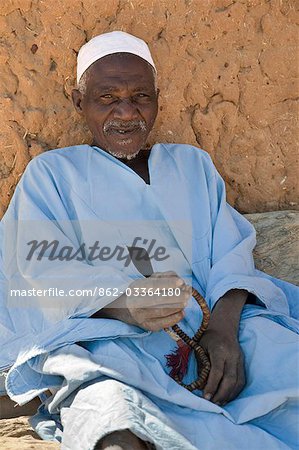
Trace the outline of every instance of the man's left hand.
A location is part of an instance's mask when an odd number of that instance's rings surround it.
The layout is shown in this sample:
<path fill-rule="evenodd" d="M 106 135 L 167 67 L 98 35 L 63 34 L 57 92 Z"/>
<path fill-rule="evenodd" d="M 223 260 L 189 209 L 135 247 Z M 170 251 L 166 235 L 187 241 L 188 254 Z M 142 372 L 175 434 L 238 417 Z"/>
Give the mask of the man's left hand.
<path fill-rule="evenodd" d="M 248 296 L 248 292 L 240 289 L 234 289 L 229 291 L 219 299 L 211 313 L 209 324 L 199 343 L 207 353 L 210 359 L 211 367 L 207 382 L 203 392 L 204 398 L 222 406 L 236 397 L 241 391 L 245 384 L 245 375 L 243 354 L 238 340 L 240 316 L 244 305 Z"/>
<path fill-rule="evenodd" d="M 237 397 L 245 385 L 245 379 L 244 360 L 242 351 L 240 345 L 236 336 L 231 334 L 215 330 L 207 330 L 204 334 L 199 343 L 207 353 L 210 359 L 211 367 L 207 382 L 203 392 L 204 398 L 222 406 Z"/>

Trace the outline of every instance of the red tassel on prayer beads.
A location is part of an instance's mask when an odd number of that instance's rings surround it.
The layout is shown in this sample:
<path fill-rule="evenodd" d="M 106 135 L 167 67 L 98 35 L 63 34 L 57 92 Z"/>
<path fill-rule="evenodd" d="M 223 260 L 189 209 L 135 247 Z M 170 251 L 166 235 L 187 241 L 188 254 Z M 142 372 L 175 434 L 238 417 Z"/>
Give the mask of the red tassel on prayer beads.
<path fill-rule="evenodd" d="M 168 355 L 165 355 L 166 359 L 166 366 L 172 369 L 171 370 L 169 375 L 173 378 L 182 381 L 187 372 L 188 368 L 189 356 L 191 351 L 191 347 L 185 344 L 183 340 L 179 339 L 177 342 L 178 347 L 175 351 Z"/>

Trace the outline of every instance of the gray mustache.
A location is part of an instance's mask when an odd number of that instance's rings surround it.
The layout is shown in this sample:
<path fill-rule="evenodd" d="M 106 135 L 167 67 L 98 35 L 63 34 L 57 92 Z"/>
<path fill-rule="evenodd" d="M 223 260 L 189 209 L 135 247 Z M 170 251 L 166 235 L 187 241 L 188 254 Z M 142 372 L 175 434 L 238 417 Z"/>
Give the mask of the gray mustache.
<path fill-rule="evenodd" d="M 104 133 L 109 133 L 112 129 L 119 128 L 123 130 L 130 129 L 134 129 L 132 128 L 138 129 L 138 128 L 142 131 L 146 131 L 147 129 L 146 122 L 142 120 L 134 120 L 123 122 L 124 121 L 114 120 L 110 120 L 104 124 L 103 129 Z"/>

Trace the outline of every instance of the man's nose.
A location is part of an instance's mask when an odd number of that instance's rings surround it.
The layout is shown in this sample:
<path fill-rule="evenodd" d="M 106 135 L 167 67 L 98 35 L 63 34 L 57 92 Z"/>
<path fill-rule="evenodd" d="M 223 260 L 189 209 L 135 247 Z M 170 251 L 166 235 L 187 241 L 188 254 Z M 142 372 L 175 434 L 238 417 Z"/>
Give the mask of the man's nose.
<path fill-rule="evenodd" d="M 119 99 L 118 103 L 114 109 L 114 118 L 117 119 L 126 120 L 130 120 L 138 118 L 138 112 L 136 107 L 132 101 L 131 99 L 127 98 L 123 99 Z"/>

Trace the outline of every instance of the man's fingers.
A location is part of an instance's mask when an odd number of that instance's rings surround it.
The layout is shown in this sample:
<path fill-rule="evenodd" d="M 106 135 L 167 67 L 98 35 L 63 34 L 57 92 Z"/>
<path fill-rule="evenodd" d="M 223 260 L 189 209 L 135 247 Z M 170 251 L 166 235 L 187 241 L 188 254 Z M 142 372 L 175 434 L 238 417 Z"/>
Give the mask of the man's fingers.
<path fill-rule="evenodd" d="M 238 369 L 237 380 L 233 390 L 232 391 L 226 401 L 223 402 L 223 404 L 227 403 L 235 399 L 243 389 L 246 383 L 245 371 L 244 368 L 243 357 L 241 357 L 238 365 Z"/>
<path fill-rule="evenodd" d="M 160 320 L 167 317 L 180 313 L 183 309 L 181 304 L 177 304 L 179 305 L 174 305 L 173 307 L 155 308 L 146 308 L 142 309 L 142 308 L 138 309 L 137 314 L 138 315 L 148 321 L 153 320 Z"/>
<path fill-rule="evenodd" d="M 217 391 L 219 385 L 221 381 L 223 376 L 224 366 L 224 361 L 220 360 L 216 362 L 211 359 L 211 368 L 206 385 L 203 392 L 204 396 L 205 399 L 210 400 L 212 399 Z"/>
<path fill-rule="evenodd" d="M 190 297 L 187 295 L 183 295 L 179 298 L 175 297 L 171 299 L 167 299 L 168 301 L 164 298 L 162 304 L 160 303 L 162 300 L 158 298 L 150 297 L 129 298 L 126 303 L 127 307 L 132 311 L 137 309 L 140 310 L 142 309 L 150 311 L 157 310 L 166 310 L 180 308 L 178 309 L 183 309 L 187 306 Z M 155 316 L 159 317 L 163 313 L 157 314 L 155 312 Z"/>
<path fill-rule="evenodd" d="M 154 272 L 151 276 L 151 278 L 155 278 L 172 277 L 178 277 L 177 273 L 174 271 L 167 271 L 165 272 Z"/>
<path fill-rule="evenodd" d="M 181 310 L 181 312 L 162 318 L 156 319 L 146 320 L 141 323 L 141 327 L 151 331 L 159 331 L 165 328 L 171 327 L 172 326 L 183 319 L 184 315 L 184 314 Z"/>
<path fill-rule="evenodd" d="M 231 366 L 229 370 L 224 370 L 223 376 L 220 383 L 219 384 L 216 392 L 212 398 L 212 402 L 217 404 L 222 405 L 227 402 L 233 392 L 235 392 L 235 387 L 238 379 L 236 367 L 235 370 Z"/>
<path fill-rule="evenodd" d="M 169 271 L 170 272 L 154 273 L 150 278 L 138 280 L 130 285 L 130 295 L 126 296 L 126 307 L 133 319 L 144 328 L 153 331 L 157 331 L 173 325 L 181 320 L 184 316 L 183 310 L 187 305 L 192 294 L 192 288 L 186 285 L 183 279 L 179 278 L 175 272 Z"/>
<path fill-rule="evenodd" d="M 224 372 L 223 377 L 216 393 L 212 399 L 213 402 L 223 405 L 237 397 L 244 387 L 245 383 L 245 374 L 244 367 L 243 356 L 241 353 L 238 358 L 225 363 Z"/>
<path fill-rule="evenodd" d="M 147 289 L 151 289 L 149 288 L 156 289 L 168 289 L 183 288 L 185 285 L 184 280 L 178 277 L 174 277 L 170 276 L 166 277 L 155 277 L 151 276 L 151 277 L 144 279 L 140 279 L 132 283 L 131 283 L 130 287 L 132 290 L 137 288 L 142 289 L 142 288 Z"/>
<path fill-rule="evenodd" d="M 169 272 L 157 272 L 153 273 L 150 277 L 147 278 L 147 281 L 150 282 L 154 279 L 156 283 L 158 280 L 163 283 L 163 281 L 171 285 L 172 286 L 177 285 L 179 286 L 185 284 L 184 280 L 180 277 L 179 277 L 177 273 L 172 271 L 167 271 Z"/>
<path fill-rule="evenodd" d="M 149 282 L 154 281 L 155 283 L 159 280 L 161 283 L 165 282 L 167 286 L 172 287 L 183 287 L 185 284 L 185 282 L 176 272 L 172 271 L 168 271 L 166 272 L 156 272 L 151 275 L 147 280 Z"/>
<path fill-rule="evenodd" d="M 222 406 L 229 401 L 233 400 L 241 391 L 245 384 L 244 357 L 240 346 L 238 342 L 230 339 L 221 339 L 221 336 L 214 331 L 207 331 L 203 336 L 200 342 L 203 347 L 208 353 L 211 363 L 211 368 L 206 385 L 203 392 L 203 397 Z"/>
<path fill-rule="evenodd" d="M 223 406 L 229 402 L 234 400 L 240 393 L 243 389 L 245 385 L 245 378 L 242 380 L 238 378 L 238 379 L 229 397 L 225 400 L 219 403 Z"/>
<path fill-rule="evenodd" d="M 148 287 L 140 288 L 134 287 L 136 288 L 131 288 L 131 295 L 127 296 L 127 300 L 126 302 L 128 306 L 133 309 L 136 308 L 167 308 L 172 307 L 179 304 L 182 308 L 186 307 L 191 296 L 191 292 L 189 288 L 178 288 L 177 292 L 173 287 L 171 291 L 166 288 L 162 288 Z"/>

